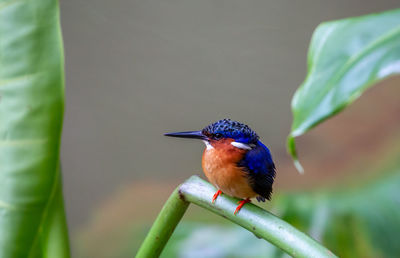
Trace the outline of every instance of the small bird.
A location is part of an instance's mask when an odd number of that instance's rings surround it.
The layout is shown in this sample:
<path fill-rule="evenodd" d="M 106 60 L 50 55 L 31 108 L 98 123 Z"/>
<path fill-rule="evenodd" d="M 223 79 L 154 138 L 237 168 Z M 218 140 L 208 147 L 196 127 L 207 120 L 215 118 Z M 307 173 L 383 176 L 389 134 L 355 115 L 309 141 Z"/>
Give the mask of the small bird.
<path fill-rule="evenodd" d="M 202 159 L 202 167 L 205 174 L 208 179 L 218 190 L 213 196 L 212 201 L 214 203 L 218 196 L 223 193 L 242 199 L 234 212 L 235 216 L 245 203 L 249 203 L 251 198 L 255 197 L 259 201 L 265 202 L 265 199 L 270 200 L 275 176 L 275 166 L 268 148 L 259 140 L 259 136 L 248 126 L 242 123 L 228 119 L 223 119 L 209 125 L 200 131 L 192 131 L 168 133 L 164 136 L 199 139 L 206 144 Z"/>

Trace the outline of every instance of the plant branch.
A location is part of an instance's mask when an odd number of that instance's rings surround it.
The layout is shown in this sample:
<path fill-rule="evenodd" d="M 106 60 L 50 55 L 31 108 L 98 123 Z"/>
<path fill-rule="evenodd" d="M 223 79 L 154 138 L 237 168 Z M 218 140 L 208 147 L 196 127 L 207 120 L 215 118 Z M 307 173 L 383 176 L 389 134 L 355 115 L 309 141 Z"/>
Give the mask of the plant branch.
<path fill-rule="evenodd" d="M 253 204 L 247 204 L 241 209 L 237 215 L 233 214 L 238 199 L 230 197 L 226 195 L 220 195 L 213 205 L 211 201 L 213 195 L 216 190 L 212 185 L 197 176 L 192 176 L 175 190 L 166 203 L 157 218 L 137 254 L 137 257 L 155 257 L 159 256 L 168 240 L 188 207 L 189 203 L 193 203 L 197 205 L 213 212 L 241 226 L 254 233 L 257 237 L 265 239 L 285 252 L 294 257 L 336 257 L 333 253 L 308 236 L 274 215 Z"/>

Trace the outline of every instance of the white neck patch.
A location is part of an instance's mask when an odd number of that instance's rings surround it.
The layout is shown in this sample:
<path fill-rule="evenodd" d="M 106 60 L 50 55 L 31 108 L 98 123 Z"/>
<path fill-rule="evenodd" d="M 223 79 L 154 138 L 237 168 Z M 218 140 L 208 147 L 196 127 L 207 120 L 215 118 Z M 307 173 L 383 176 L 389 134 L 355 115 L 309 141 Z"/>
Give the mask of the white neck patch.
<path fill-rule="evenodd" d="M 206 149 L 209 150 L 214 149 L 214 148 L 207 140 L 203 140 L 204 144 L 206 145 Z"/>
<path fill-rule="evenodd" d="M 232 142 L 231 141 L 231 145 L 232 145 L 240 149 L 243 149 L 250 150 L 253 148 L 249 145 L 244 143 L 238 142 L 234 142 L 236 141 Z"/>

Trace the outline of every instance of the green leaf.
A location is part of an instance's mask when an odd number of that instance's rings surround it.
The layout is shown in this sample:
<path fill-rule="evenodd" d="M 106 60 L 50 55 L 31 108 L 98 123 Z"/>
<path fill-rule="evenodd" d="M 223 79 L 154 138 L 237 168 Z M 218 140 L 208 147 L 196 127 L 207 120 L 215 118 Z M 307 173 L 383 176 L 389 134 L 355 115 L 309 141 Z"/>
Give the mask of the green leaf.
<path fill-rule="evenodd" d="M 64 98 L 63 50 L 59 20 L 59 11 L 58 2 L 54 0 L 0 0 L 0 257 L 69 257 L 69 251 L 62 194 L 59 158 L 60 138 L 62 125 Z"/>
<path fill-rule="evenodd" d="M 354 101 L 369 87 L 378 81 L 391 75 L 400 74 L 400 8 L 382 13 L 324 23 L 318 26 L 312 38 L 308 55 L 308 73 L 306 78 L 295 94 L 292 101 L 293 120 L 291 132 L 288 138 L 288 152 L 297 160 L 294 138 L 303 134 L 318 124 L 339 112 Z"/>

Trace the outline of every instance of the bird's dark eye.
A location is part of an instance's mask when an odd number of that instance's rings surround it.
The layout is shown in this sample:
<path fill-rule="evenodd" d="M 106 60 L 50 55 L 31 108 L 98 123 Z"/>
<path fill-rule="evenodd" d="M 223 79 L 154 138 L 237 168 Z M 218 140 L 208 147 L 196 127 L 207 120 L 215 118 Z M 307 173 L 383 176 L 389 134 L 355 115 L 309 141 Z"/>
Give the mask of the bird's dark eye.
<path fill-rule="evenodd" d="M 224 136 L 220 133 L 215 133 L 214 135 L 214 139 L 218 140 L 222 138 Z"/>

